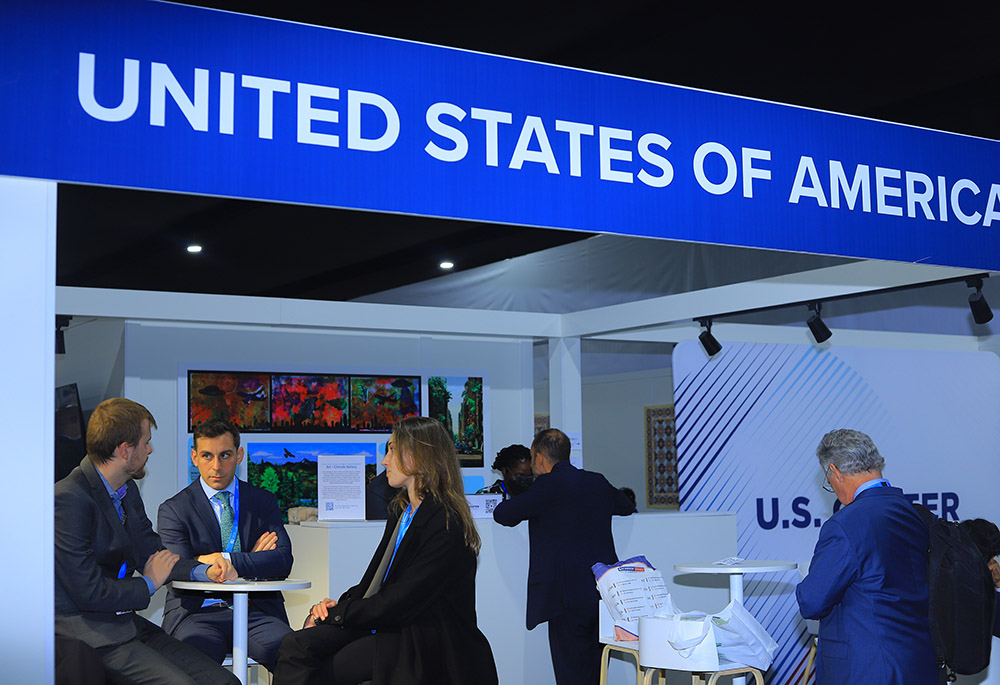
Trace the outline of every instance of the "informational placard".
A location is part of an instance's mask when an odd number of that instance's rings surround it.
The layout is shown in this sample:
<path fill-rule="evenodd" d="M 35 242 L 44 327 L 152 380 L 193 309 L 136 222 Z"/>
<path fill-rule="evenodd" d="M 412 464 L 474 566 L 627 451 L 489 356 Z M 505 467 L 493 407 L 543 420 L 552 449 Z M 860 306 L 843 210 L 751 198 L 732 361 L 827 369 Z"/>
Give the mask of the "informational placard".
<path fill-rule="evenodd" d="M 1000 142 L 508 58 L 170 3 L 135 0 L 0 2 L 0 174 L 76 182 L 453 218 L 1000 270 Z"/>
<path fill-rule="evenodd" d="M 467 494 L 466 498 L 469 504 L 471 513 L 474 518 L 492 518 L 493 512 L 496 507 L 502 500 L 502 495 L 498 494 Z"/>
<path fill-rule="evenodd" d="M 323 520 L 365 520 L 365 454 L 337 455 L 319 455 L 318 460 L 318 492 L 319 508 L 318 519 Z"/>

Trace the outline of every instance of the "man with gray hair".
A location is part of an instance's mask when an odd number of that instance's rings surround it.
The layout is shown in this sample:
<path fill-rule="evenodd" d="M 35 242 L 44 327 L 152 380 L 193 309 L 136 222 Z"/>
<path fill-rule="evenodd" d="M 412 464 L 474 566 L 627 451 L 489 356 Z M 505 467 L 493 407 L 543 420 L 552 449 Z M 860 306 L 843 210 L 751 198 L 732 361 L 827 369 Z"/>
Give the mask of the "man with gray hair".
<path fill-rule="evenodd" d="M 840 429 L 824 435 L 816 452 L 826 482 L 843 506 L 822 526 L 810 566 L 810 571 L 795 590 L 802 617 L 820 620 L 816 685 L 854 683 L 934 685 L 940 681 L 929 625 L 927 572 L 929 535 L 927 526 L 899 488 L 892 487 L 882 475 L 884 460 L 869 436 L 856 430 Z"/>

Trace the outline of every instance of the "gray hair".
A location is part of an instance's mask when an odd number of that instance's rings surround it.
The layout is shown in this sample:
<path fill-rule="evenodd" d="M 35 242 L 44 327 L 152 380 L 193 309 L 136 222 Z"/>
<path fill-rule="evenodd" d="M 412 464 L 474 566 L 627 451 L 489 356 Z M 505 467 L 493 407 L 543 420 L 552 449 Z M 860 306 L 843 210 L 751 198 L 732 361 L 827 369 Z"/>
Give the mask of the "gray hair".
<path fill-rule="evenodd" d="M 881 471 L 884 467 L 885 461 L 869 436 L 861 432 L 848 429 L 839 429 L 827 433 L 822 439 L 817 449 L 816 453 L 824 473 L 832 463 L 840 472 L 846 475 L 852 475 L 863 472 L 875 470 Z"/>

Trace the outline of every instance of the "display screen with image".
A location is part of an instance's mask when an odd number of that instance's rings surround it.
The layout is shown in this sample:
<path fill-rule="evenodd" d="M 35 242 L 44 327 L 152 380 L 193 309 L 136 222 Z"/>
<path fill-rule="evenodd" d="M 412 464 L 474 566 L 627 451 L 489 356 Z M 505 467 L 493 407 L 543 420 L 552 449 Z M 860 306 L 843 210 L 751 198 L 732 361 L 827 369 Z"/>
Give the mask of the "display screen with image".
<path fill-rule="evenodd" d="M 188 431 L 192 432 L 194 427 L 209 420 L 217 418 L 226 420 L 238 427 L 241 431 L 266 431 L 270 429 L 270 373 L 190 371 L 188 375 Z"/>
<path fill-rule="evenodd" d="M 454 438 L 456 449 L 462 467 L 478 467 L 483 465 L 483 377 L 454 377 L 432 376 L 428 380 L 428 415 L 441 422 Z"/>
<path fill-rule="evenodd" d="M 276 495 L 283 520 L 287 523 L 287 510 L 293 507 L 318 507 L 318 461 L 320 456 L 331 455 L 352 455 L 363 454 L 365 458 L 365 473 L 367 481 L 374 477 L 379 459 L 376 442 L 304 442 L 284 441 L 280 442 L 254 442 L 247 445 L 247 473 L 250 484 L 263 488 Z"/>
<path fill-rule="evenodd" d="M 393 425 L 406 418 L 420 416 L 420 377 L 380 376 L 351 376 L 350 419 L 352 431 L 362 432 L 390 432 Z"/>
<path fill-rule="evenodd" d="M 349 411 L 349 380 L 347 376 L 290 374 L 285 375 L 275 374 L 271 376 L 271 427 L 274 432 L 345 431 L 350 430 Z"/>

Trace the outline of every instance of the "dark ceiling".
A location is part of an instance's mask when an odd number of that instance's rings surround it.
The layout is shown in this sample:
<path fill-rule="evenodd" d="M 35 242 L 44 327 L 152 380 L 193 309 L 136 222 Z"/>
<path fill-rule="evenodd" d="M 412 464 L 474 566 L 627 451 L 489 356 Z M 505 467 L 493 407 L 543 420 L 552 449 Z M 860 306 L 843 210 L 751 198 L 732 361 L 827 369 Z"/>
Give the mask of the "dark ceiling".
<path fill-rule="evenodd" d="M 1000 43 L 994 35 L 1000 19 L 1000 3 L 981 3 L 974 13 L 953 9 L 919 10 L 916 5 L 881 7 L 882 3 L 793 5 L 782 3 L 783 11 L 764 9 L 768 4 L 679 3 L 621 0 L 614 3 L 508 3 L 502 4 L 197 2 L 192 4 L 426 42 L 753 97 L 1000 140 Z M 344 300 L 441 275 L 438 264 L 445 257 L 465 269 L 584 238 L 589 234 L 114 189 L 63 185 L 59 187 L 57 284 L 64 285 Z M 206 250 L 194 259 L 183 250 L 188 241 L 199 241 Z"/>

